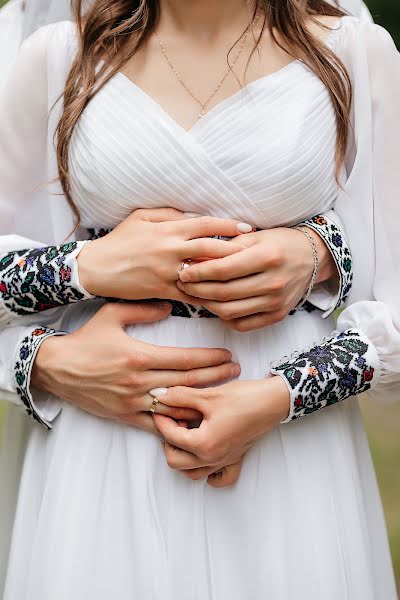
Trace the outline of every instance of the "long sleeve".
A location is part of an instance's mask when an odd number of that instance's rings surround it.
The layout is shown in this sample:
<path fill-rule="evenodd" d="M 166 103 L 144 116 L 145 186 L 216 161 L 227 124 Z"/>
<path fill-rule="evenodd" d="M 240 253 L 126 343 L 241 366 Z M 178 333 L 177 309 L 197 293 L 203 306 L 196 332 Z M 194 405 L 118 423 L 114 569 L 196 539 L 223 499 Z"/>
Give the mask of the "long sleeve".
<path fill-rule="evenodd" d="M 72 24 L 61 24 L 41 29 L 23 44 L 6 84 L 0 88 L 0 251 L 3 258 L 10 253 L 40 248 L 56 239 L 63 239 L 71 228 L 71 219 L 63 216 L 62 200 L 53 184 L 54 164 L 49 168 L 49 146 L 52 141 L 52 128 L 57 117 L 57 109 L 53 110 L 49 120 L 49 110 L 58 96 L 62 78 L 67 67 L 64 47 L 69 38 L 64 33 L 73 32 Z M 19 316 L 3 304 L 0 313 L 8 315 L 0 326 L 0 398 L 24 407 L 36 420 L 48 427 L 60 409 L 60 401 L 30 390 L 30 374 L 34 358 L 42 342 L 50 335 L 61 335 L 60 317 L 67 309 L 51 309 L 40 315 Z M 61 81 L 48 82 L 47 71 L 49 60 L 60 60 L 55 72 Z M 25 232 L 44 243 L 34 242 L 20 237 Z M 47 47 L 54 41 L 59 47 L 59 52 L 54 52 Z M 13 320 L 13 326 L 4 327 L 4 323 Z M 62 273 L 68 279 L 69 269 Z M 17 286 L 17 278 L 12 282 Z M 1 295 L 4 300 L 4 287 Z M 19 259 L 29 258 L 21 255 Z M 63 46 L 59 43 L 62 36 Z"/>
<path fill-rule="evenodd" d="M 398 116 L 398 100 L 400 96 L 400 56 L 389 34 L 380 27 L 349 18 L 343 24 L 344 29 L 338 51 L 350 73 L 354 86 L 353 142 L 350 146 L 346 163 L 347 181 L 337 200 L 335 209 L 344 224 L 351 244 L 354 266 L 354 280 L 345 309 L 338 318 L 337 329 L 332 335 L 273 363 L 270 373 L 283 377 L 289 388 L 291 399 L 291 410 L 285 422 L 298 418 L 367 390 L 375 399 L 398 400 L 400 395 L 400 245 L 398 241 L 400 217 L 398 155 L 398 141 L 400 137 L 400 120 Z"/>
<path fill-rule="evenodd" d="M 0 330 L 0 398 L 19 406 L 23 409 L 35 420 L 46 427 L 51 429 L 51 423 L 61 410 L 62 402 L 58 399 L 47 393 L 31 389 L 31 373 L 35 357 L 41 345 L 49 336 L 64 335 L 64 319 L 69 318 L 64 308 L 50 309 L 39 316 L 35 315 L 20 317 L 18 325 L 8 326 Z"/>
<path fill-rule="evenodd" d="M 82 286 L 79 279 L 77 258 L 84 245 L 88 242 L 71 242 L 60 246 L 43 246 L 34 248 L 10 251 L 0 255 L 0 323 L 10 323 L 18 315 L 25 315 L 50 309 L 54 307 L 94 298 Z"/>
<path fill-rule="evenodd" d="M 357 17 L 362 21 L 371 22 L 373 21 L 371 14 L 364 1 L 362 0 L 339 0 L 338 4 L 342 9 L 346 11 L 350 14 Z"/>
<path fill-rule="evenodd" d="M 338 329 L 343 330 L 350 327 L 359 329 L 365 333 L 376 347 L 380 362 L 380 375 L 372 387 L 374 398 L 398 399 L 400 395 L 400 246 L 399 238 L 400 206 L 399 142 L 400 136 L 399 102 L 400 94 L 400 56 L 389 33 L 378 25 L 349 23 L 349 34 L 344 41 L 341 52 L 354 80 L 354 107 L 355 151 L 350 153 L 348 182 L 337 204 L 337 208 L 351 239 L 355 265 L 355 284 L 346 309 L 338 318 Z M 354 211 L 359 207 L 360 214 L 364 207 L 366 231 L 356 225 Z M 363 292 L 365 284 L 361 281 L 366 274 L 371 288 L 367 293 Z M 357 56 L 353 52 L 352 47 L 355 40 L 360 38 Z M 367 166 L 370 174 L 366 175 L 362 172 Z M 354 206 L 348 207 L 354 197 Z M 362 146 L 366 146 L 367 157 Z"/>
<path fill-rule="evenodd" d="M 338 278 L 338 284 L 336 285 L 330 281 L 315 285 L 308 299 L 308 304 L 323 311 L 323 318 L 327 318 L 337 309 L 341 308 L 346 302 L 352 286 L 353 274 L 352 257 L 344 226 L 340 219 L 333 209 L 327 213 L 315 216 L 298 224 L 307 227 L 319 235 L 324 242 L 332 257 L 337 270 Z"/>

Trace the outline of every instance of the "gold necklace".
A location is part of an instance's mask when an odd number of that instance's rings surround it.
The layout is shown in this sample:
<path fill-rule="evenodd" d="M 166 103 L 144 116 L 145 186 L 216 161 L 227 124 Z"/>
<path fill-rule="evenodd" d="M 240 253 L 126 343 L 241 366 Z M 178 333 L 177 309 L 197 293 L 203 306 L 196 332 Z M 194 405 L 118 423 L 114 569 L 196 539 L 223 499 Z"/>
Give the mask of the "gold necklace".
<path fill-rule="evenodd" d="M 199 119 L 205 116 L 207 107 L 223 85 L 239 59 L 243 51 L 248 35 L 250 28 L 258 21 L 258 15 L 257 15 L 244 35 L 237 53 L 233 62 L 216 87 L 205 101 L 200 100 L 196 94 L 191 90 L 177 70 L 171 60 L 167 52 L 164 44 L 156 32 L 155 35 L 157 39 L 162 53 L 173 74 L 185 90 L 201 107 L 201 111 L 198 117 Z"/>

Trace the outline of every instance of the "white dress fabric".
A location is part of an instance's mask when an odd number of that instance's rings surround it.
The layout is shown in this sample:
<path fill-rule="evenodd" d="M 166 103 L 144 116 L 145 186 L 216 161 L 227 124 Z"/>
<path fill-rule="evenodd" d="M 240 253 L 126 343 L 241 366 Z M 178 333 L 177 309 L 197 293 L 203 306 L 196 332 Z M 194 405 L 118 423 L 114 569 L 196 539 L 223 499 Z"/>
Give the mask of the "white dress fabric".
<path fill-rule="evenodd" d="M 395 600 L 396 593 L 381 503 L 357 402 L 354 398 L 284 426 L 263 437 L 247 455 L 239 482 L 234 487 L 216 491 L 204 481 L 192 482 L 167 467 L 160 442 L 153 435 L 93 417 L 65 403 L 50 433 L 33 424 L 27 433 L 17 435 L 20 422 L 13 414 L 3 449 L 6 456 L 0 475 L 10 485 L 2 496 L 0 517 L 8 530 L 0 541 L 6 578 L 3 600 L 129 599 L 150 600 L 264 600 L 271 597 L 281 600 Z M 172 206 L 182 210 L 237 218 L 265 228 L 291 224 L 334 207 L 344 222 L 355 260 L 355 281 L 352 294 L 336 328 L 354 327 L 366 332 L 379 352 L 382 375 L 374 393 L 377 399 L 398 397 L 400 370 L 398 329 L 400 293 L 398 227 L 400 217 L 399 182 L 395 150 L 400 134 L 397 102 L 400 91 L 400 59 L 389 36 L 381 29 L 346 16 L 327 42 L 345 61 L 353 80 L 355 95 L 355 145 L 349 152 L 341 190 L 336 186 L 333 169 L 335 122 L 327 92 L 317 78 L 299 61 L 255 82 L 214 108 L 187 133 L 157 103 L 120 73 L 90 103 L 73 135 L 70 164 L 73 192 L 87 227 L 114 226 L 137 207 Z M 56 172 L 52 136 L 59 112 L 54 109 L 46 130 L 46 114 L 61 91 L 75 46 L 74 25 L 65 22 L 42 29 L 25 44 L 0 105 L 2 140 L 0 144 L 0 205 L 3 233 L 11 232 L 15 215 L 30 205 L 31 193 L 47 172 L 50 182 Z M 162 322 L 127 328 L 129 335 L 159 345 L 228 347 L 242 366 L 242 379 L 259 379 L 266 375 L 270 362 L 314 342 L 335 329 L 334 321 L 301 311 L 280 324 L 244 335 L 226 329 L 220 320 L 169 318 Z M 14 348 L 23 328 L 38 322 L 71 331 L 85 322 L 101 303 L 92 301 L 20 320 L 19 325 L 0 334 L 0 382 L 10 401 L 19 402 L 5 373 L 12 361 L 5 347 Z M 72 218 L 62 199 L 50 196 L 47 207 L 66 234 Z M 21 466 L 22 439 L 27 446 Z"/>

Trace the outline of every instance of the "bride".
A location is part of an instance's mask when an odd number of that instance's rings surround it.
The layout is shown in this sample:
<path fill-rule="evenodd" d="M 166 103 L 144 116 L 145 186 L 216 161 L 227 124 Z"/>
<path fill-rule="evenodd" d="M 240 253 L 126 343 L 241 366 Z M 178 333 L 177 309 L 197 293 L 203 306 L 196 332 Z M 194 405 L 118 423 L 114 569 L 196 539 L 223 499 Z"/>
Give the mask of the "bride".
<path fill-rule="evenodd" d="M 11 232 L 14 216 L 25 219 L 47 169 L 51 184 L 46 206 L 60 242 L 76 224 L 75 239 L 81 239 L 82 228 L 98 230 L 98 240 L 27 250 L 4 238 L 2 334 L 2 388 L 12 401 L 17 395 L 39 421 L 53 430 L 30 429 L 19 487 L 4 598 L 206 598 L 218 600 L 252 598 L 396 598 L 379 497 L 355 395 L 368 389 L 379 399 L 397 394 L 399 387 L 397 193 L 395 158 L 399 58 L 388 33 L 320 2 L 195 2 L 168 1 L 136 3 L 98 0 L 82 20 L 80 1 L 75 6 L 78 28 L 68 21 L 41 29 L 25 43 L 1 100 L 1 204 L 3 233 Z M 322 233 L 335 246 L 342 298 L 347 306 L 335 326 L 330 316 L 300 306 L 310 295 L 313 283 L 331 280 L 333 270 L 320 243 Z M 117 373 L 127 377 L 132 363 L 120 362 L 126 344 L 119 327 L 129 324 L 130 351 L 143 365 L 132 374 L 154 416 L 110 406 L 110 383 Z M 172 300 L 172 314 L 159 322 L 139 323 L 138 305 L 104 305 L 104 295 L 136 300 L 153 298 L 154 274 L 165 290 L 155 296 Z M 155 362 L 151 346 L 198 347 L 197 378 L 180 384 L 173 364 Z M 350 291 L 350 252 L 333 219 L 314 215 L 333 209 L 345 226 L 354 261 L 354 282 Z M 236 485 L 222 489 L 207 485 L 207 477 L 233 467 Z M 240 381 L 202 389 L 187 387 L 237 377 L 240 369 L 222 349 L 201 353 L 200 348 L 228 348 L 241 368 Z M 171 311 L 163 305 L 142 316 L 141 321 L 156 320 Z M 149 384 L 150 369 L 164 377 Z M 7 374 L 17 355 L 13 382 Z M 148 431 L 149 421 L 165 442 Z M 54 198 L 61 185 L 65 201 Z M 34 312 L 63 303 L 65 308 Z M 38 392 L 29 388 L 31 373 Z M 207 380 L 198 371 L 207 367 Z"/>

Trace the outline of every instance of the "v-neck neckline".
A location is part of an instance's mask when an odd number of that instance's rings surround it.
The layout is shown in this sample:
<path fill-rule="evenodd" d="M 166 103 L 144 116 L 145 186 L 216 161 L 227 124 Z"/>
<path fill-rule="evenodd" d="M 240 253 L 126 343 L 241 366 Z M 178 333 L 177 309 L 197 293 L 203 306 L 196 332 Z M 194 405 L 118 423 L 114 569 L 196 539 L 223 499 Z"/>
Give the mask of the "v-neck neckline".
<path fill-rule="evenodd" d="M 226 98 L 222 100 L 215 105 L 201 118 L 196 121 L 190 128 L 186 128 L 177 121 L 157 100 L 121 71 L 115 74 L 114 78 L 118 78 L 130 86 L 158 111 L 158 113 L 171 123 L 175 127 L 187 135 L 194 134 L 197 129 L 206 124 L 215 116 L 225 111 L 230 105 L 235 104 L 238 99 L 242 99 L 246 94 L 259 85 L 273 79 L 289 70 L 293 67 L 298 65 L 305 66 L 301 60 L 297 59 L 291 61 L 286 65 L 277 70 L 250 82 Z"/>
<path fill-rule="evenodd" d="M 161 116 L 174 127 L 186 135 L 191 135 L 206 125 L 215 116 L 225 111 L 230 105 L 235 103 L 239 98 L 243 98 L 247 92 L 261 84 L 274 79 L 290 70 L 292 67 L 301 66 L 307 68 L 307 65 L 300 59 L 294 59 L 282 67 L 250 82 L 229 96 L 220 101 L 215 105 L 201 118 L 196 121 L 190 128 L 186 128 L 177 121 L 155 98 L 121 71 L 119 71 L 112 77 L 119 79 L 136 91 L 145 100 L 154 107 Z M 336 26 L 332 28 L 323 43 L 330 48 L 337 32 L 341 30 L 343 22 L 346 18 L 346 16 L 339 18 Z"/>

